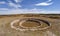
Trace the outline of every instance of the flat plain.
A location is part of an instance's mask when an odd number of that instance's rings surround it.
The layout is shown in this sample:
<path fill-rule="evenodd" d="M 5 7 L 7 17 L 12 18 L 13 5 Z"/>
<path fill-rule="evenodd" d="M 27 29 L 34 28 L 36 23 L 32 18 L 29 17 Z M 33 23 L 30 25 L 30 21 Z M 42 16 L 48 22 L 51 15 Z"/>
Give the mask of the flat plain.
<path fill-rule="evenodd" d="M 60 15 L 58 14 L 18 14 L 14 15 L 0 15 L 0 36 L 60 36 Z M 37 18 L 48 21 L 51 25 L 48 29 L 35 31 L 24 31 L 16 30 L 12 28 L 11 27 L 10 23 L 15 20 L 17 19 L 26 18 L 32 18 L 30 17 L 35 18 Z"/>

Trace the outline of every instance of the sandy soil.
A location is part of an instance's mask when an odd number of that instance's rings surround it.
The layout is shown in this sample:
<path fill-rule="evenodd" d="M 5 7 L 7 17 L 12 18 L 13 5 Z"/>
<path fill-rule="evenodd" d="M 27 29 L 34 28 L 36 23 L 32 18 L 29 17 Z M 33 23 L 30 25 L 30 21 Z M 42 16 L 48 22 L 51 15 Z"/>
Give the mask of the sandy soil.
<path fill-rule="evenodd" d="M 38 15 L 33 15 L 29 14 L 31 15 L 4 15 L 2 16 L 1 14 L 0 19 L 0 36 L 60 36 L 60 15 L 42 15 L 36 14 Z M 36 31 L 21 31 L 13 29 L 11 27 L 10 23 L 15 20 L 17 19 L 24 18 L 29 18 L 27 17 L 32 18 L 30 17 L 42 19 L 47 21 L 50 22 L 51 25 L 52 26 L 47 29 L 43 30 L 38 31 L 40 30 Z"/>

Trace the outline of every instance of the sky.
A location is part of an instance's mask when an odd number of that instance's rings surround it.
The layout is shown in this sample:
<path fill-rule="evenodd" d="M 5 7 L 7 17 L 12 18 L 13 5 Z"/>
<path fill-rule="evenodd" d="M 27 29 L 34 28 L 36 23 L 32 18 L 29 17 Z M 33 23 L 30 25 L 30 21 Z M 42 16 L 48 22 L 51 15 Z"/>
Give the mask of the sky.
<path fill-rule="evenodd" d="M 59 14 L 60 12 L 60 0 L 0 0 L 0 15 L 9 14 L 23 14 L 30 13 L 35 14 L 33 13 L 38 14 L 54 14 L 52 13 Z"/>

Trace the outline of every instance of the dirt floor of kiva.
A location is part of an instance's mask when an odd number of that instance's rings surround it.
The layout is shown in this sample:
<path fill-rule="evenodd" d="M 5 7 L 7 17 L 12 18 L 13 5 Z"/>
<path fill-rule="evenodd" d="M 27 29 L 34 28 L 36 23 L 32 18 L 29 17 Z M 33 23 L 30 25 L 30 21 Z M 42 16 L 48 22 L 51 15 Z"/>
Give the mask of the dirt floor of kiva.
<path fill-rule="evenodd" d="M 0 15 L 0 36 L 60 36 L 60 15 L 52 15 L 52 14 L 51 15 L 44 15 L 43 14 L 41 15 L 41 14 L 25 14 L 25 15 L 21 14 L 20 15 Z M 43 22 L 45 22 L 45 23 L 41 23 L 41 21 L 40 21 L 40 24 L 36 23 L 37 22 L 39 21 L 39 19 L 44 20 Z M 28 20 L 27 18 L 29 18 L 30 19 L 30 21 L 26 21 L 26 22 L 25 21 L 26 19 Z M 26 23 L 21 24 L 21 21 Z M 24 21 L 20 19 L 25 19 Z M 36 20 L 33 22 L 33 19 Z M 17 22 L 18 20 L 20 20 L 19 22 Z M 35 17 L 37 20 L 34 19 Z M 33 19 L 30 19 L 30 18 L 33 18 Z M 46 20 L 47 22 L 45 22 Z M 47 26 L 48 28 L 46 28 Z M 41 29 L 39 30 L 39 28 Z M 46 23 L 46 25 L 45 24 Z M 14 25 L 12 26 L 12 25 Z M 46 25 L 48 25 L 46 26 Z M 26 18 L 26 19 L 25 18 Z M 17 21 L 16 20 L 17 20 Z M 32 20 L 32 21 L 31 20 Z M 32 22 L 33 22 L 33 23 Z M 48 22 L 48 23 L 47 23 Z M 42 29 L 42 30 L 41 30 Z"/>

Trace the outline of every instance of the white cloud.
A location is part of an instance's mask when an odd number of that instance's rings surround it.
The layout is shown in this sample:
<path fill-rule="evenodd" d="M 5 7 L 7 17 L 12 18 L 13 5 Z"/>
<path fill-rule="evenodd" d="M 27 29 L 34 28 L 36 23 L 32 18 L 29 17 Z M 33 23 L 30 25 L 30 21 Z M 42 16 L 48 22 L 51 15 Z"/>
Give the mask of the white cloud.
<path fill-rule="evenodd" d="M 47 0 L 49 1 L 44 1 L 47 2 L 51 2 L 53 0 Z"/>
<path fill-rule="evenodd" d="M 54 3 L 51 2 L 51 3 L 42 2 L 44 3 L 39 3 L 35 5 L 38 6 L 48 6 Z"/>
<path fill-rule="evenodd" d="M 21 0 L 14 0 L 16 3 L 21 2 L 23 1 Z"/>
<path fill-rule="evenodd" d="M 4 4 L 7 3 L 3 1 L 1 2 L 0 3 L 0 4 Z"/>
<path fill-rule="evenodd" d="M 4 11 L 0 11 L 0 15 L 6 15 L 17 14 L 59 14 L 60 12 L 60 11 L 49 11 L 41 9 L 34 9 L 36 10 L 29 9 L 31 10 L 27 9 L 9 9 L 6 11 L 2 10 Z"/>
<path fill-rule="evenodd" d="M 9 4 L 7 5 L 15 8 L 18 8 L 22 6 L 17 2 L 21 2 L 21 0 L 16 0 L 14 1 L 18 4 L 16 4 L 11 1 L 7 0 L 9 3 L 7 3 L 4 1 L 0 2 L 0 4 Z"/>
<path fill-rule="evenodd" d="M 16 14 L 28 14 L 26 13 L 30 14 L 28 13 L 34 14 L 32 13 L 37 14 L 38 14 L 45 11 L 40 10 L 35 10 L 29 9 L 31 10 L 27 9 L 10 9 L 12 10 L 4 11 L 0 11 L 0 15 L 5 15 Z"/>
<path fill-rule="evenodd" d="M 48 2 L 52 1 L 53 0 L 48 0 Z"/>
<path fill-rule="evenodd" d="M 4 10 L 2 11 L 6 10 L 5 11 L 10 9 L 6 8 L 0 8 L 0 11 Z"/>
<path fill-rule="evenodd" d="M 53 4 L 53 2 L 50 2 L 53 0 L 48 0 L 48 1 L 40 3 L 34 4 L 37 6 L 48 6 Z"/>
<path fill-rule="evenodd" d="M 8 5 L 15 8 L 21 7 L 21 5 L 12 3 L 13 2 L 9 2 Z"/>
<path fill-rule="evenodd" d="M 20 4 L 16 4 L 10 1 L 9 1 L 8 5 L 17 9 L 18 8 L 22 6 Z"/>

